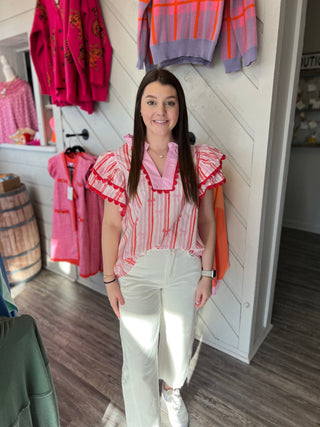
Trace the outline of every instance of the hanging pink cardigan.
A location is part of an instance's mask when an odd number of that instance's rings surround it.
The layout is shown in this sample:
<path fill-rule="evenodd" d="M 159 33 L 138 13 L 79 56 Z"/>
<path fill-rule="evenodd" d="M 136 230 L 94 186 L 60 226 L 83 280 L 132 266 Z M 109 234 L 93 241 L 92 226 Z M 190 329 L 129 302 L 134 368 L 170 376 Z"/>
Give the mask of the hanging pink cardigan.
<path fill-rule="evenodd" d="M 97 0 L 60 0 L 60 7 L 56 7 L 54 0 L 37 0 L 32 30 L 30 37 L 30 51 L 40 84 L 42 93 L 50 95 L 53 103 L 59 106 L 78 105 L 89 113 L 93 113 L 93 101 L 106 101 L 110 73 L 112 50 L 103 21 Z"/>
<path fill-rule="evenodd" d="M 48 166 L 49 174 L 55 179 L 54 189 L 51 248 L 51 259 L 54 261 L 65 261 L 79 266 L 79 276 L 86 277 L 93 275 L 102 270 L 101 233 L 101 228 L 103 212 L 103 201 L 89 190 L 86 181 L 92 167 L 95 162 L 96 158 L 85 153 L 68 156 L 64 152 L 49 159 Z M 68 162 L 74 165 L 73 177 L 71 181 L 67 167 Z M 72 201 L 67 197 L 71 190 L 73 194 Z"/>

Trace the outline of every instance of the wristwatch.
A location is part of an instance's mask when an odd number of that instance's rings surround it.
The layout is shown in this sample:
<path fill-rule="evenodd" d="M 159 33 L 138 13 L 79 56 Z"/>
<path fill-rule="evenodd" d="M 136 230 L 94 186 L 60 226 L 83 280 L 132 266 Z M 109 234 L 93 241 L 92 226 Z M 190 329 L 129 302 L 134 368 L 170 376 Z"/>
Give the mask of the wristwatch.
<path fill-rule="evenodd" d="M 212 279 L 214 279 L 216 276 L 216 270 L 203 270 L 202 269 L 201 276 L 208 277 Z"/>

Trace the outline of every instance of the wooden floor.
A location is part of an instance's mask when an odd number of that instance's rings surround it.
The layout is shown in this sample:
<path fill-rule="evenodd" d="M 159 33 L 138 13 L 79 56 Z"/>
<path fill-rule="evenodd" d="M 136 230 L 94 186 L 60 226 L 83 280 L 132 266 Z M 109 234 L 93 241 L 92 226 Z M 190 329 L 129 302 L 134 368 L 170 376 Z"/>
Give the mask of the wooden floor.
<path fill-rule="evenodd" d="M 196 343 L 195 347 L 199 352 L 198 362 L 189 385 L 184 387 L 182 394 L 190 413 L 190 427 L 237 426 L 292 426 L 303 427 L 320 426 L 320 235 L 284 229 L 282 235 L 279 266 L 273 315 L 273 329 L 259 350 L 251 364 L 247 365 L 204 344 Z M 106 297 L 61 277 L 43 270 L 34 280 L 13 290 L 20 313 L 28 313 L 36 319 L 49 359 L 57 395 L 62 427 L 102 427 L 125 426 L 120 382 L 121 368 L 121 351 L 118 330 L 118 323 L 109 306 Z M 163 425 L 167 425 L 165 414 Z"/>

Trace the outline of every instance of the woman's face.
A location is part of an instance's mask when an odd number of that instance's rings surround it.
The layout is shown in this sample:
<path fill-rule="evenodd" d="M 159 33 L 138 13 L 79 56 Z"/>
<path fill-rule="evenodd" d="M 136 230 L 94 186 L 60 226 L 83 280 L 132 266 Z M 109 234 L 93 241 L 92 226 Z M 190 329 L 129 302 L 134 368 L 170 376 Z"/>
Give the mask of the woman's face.
<path fill-rule="evenodd" d="M 172 129 L 176 126 L 179 116 L 179 104 L 176 89 L 170 85 L 164 85 L 156 81 L 146 86 L 141 99 L 141 114 L 146 127 L 146 139 L 149 143 L 153 137 L 161 137 L 165 139 L 169 142 L 172 141 Z"/>

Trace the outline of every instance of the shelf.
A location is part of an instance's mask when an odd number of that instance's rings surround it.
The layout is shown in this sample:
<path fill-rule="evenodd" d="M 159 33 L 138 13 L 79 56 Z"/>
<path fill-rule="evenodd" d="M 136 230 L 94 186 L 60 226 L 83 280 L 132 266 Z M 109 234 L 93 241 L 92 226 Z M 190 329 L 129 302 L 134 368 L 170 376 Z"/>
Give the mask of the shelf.
<path fill-rule="evenodd" d="M 44 145 L 26 145 L 18 144 L 2 143 L 1 145 L 0 143 L 0 148 L 4 149 L 23 150 L 29 151 L 48 152 L 55 152 L 57 151 L 56 146 L 48 145 L 42 146 Z"/>
<path fill-rule="evenodd" d="M 308 108 L 298 109 L 296 106 L 296 114 L 307 113 L 313 113 L 311 112 L 319 113 L 320 111 L 320 109 L 316 109 Z"/>
<path fill-rule="evenodd" d="M 304 143 L 292 143 L 292 147 L 295 148 L 320 148 L 320 143 L 308 143 L 310 144 Z"/>

